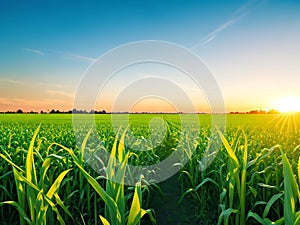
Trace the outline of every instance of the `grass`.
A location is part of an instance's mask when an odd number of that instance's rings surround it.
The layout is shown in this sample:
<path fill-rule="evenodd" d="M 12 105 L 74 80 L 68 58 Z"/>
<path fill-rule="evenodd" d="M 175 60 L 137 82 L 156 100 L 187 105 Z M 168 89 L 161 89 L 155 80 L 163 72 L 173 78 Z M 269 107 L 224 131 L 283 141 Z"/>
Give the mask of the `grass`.
<path fill-rule="evenodd" d="M 71 115 L 0 115 L 0 224 L 125 224 L 155 224 L 155 208 L 151 209 L 151 199 L 160 186 L 147 186 L 148 181 L 141 177 L 136 177 L 136 187 L 130 187 L 123 184 L 114 182 L 112 178 L 116 176 L 122 180 L 131 171 L 125 171 L 125 164 L 146 165 L 157 163 L 182 146 L 178 146 L 181 135 L 185 137 L 184 152 L 190 161 L 180 169 L 179 181 L 182 192 L 178 204 L 189 195 L 194 198 L 195 218 L 193 224 L 277 224 L 300 225 L 300 159 L 299 155 L 300 131 L 297 125 L 300 121 L 299 114 L 293 117 L 294 124 L 287 124 L 290 120 L 273 115 L 228 115 L 226 133 L 218 132 L 220 139 L 210 139 L 210 115 L 199 115 L 200 123 L 200 130 L 189 129 L 188 133 L 182 133 L 178 115 L 130 115 L 130 123 L 127 131 L 123 129 L 115 134 L 110 115 L 96 115 L 97 132 L 102 141 L 100 146 L 93 146 L 89 139 L 89 135 L 84 136 L 80 145 L 75 142 Z M 99 174 L 91 168 L 85 159 L 94 152 L 108 151 L 111 157 L 107 166 L 105 176 Z M 158 133 L 164 131 L 157 127 L 160 123 L 152 123 L 152 127 L 148 126 L 149 122 L 157 116 L 167 121 L 167 134 L 158 146 L 156 142 L 160 137 Z M 216 153 L 216 158 L 206 170 L 201 170 L 203 155 Z M 133 139 L 128 132 L 129 128 L 144 151 L 127 147 L 124 143 Z M 222 144 L 222 148 L 218 153 L 211 151 L 218 140 Z M 119 120 L 114 126 L 121 126 L 124 115 L 113 115 Z M 198 138 L 188 139 L 198 133 Z"/>

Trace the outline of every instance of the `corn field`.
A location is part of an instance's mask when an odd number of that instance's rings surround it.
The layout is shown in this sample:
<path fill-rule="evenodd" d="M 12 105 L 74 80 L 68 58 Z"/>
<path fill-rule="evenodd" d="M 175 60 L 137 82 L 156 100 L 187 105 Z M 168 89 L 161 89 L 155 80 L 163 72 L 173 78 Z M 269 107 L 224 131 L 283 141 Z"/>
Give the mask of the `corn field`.
<path fill-rule="evenodd" d="M 227 115 L 227 126 L 225 131 L 218 130 L 219 140 L 210 140 L 210 115 L 199 115 L 200 124 L 200 136 L 189 140 L 190 134 L 181 133 L 179 115 L 130 115 L 130 127 L 121 127 L 115 133 L 110 121 L 110 115 L 96 115 L 97 133 L 102 141 L 103 150 L 96 146 L 89 145 L 89 135 L 83 136 L 80 145 L 75 141 L 71 115 L 53 115 L 0 115 L 0 225 L 9 224 L 33 225 L 64 224 L 91 224 L 118 225 L 161 224 L 156 218 L 163 217 L 167 222 L 171 216 L 181 217 L 185 224 L 249 225 L 254 224 L 300 225 L 300 115 Z M 180 135 L 185 135 L 185 153 L 189 160 L 178 172 L 176 179 L 180 193 L 176 202 L 179 208 L 187 207 L 188 215 L 171 212 L 167 215 L 160 215 L 160 211 L 156 208 L 155 198 L 166 195 L 160 183 L 148 185 L 149 181 L 142 176 L 135 178 L 136 182 L 134 187 L 114 182 L 112 178 L 117 176 L 125 180 L 126 164 L 139 165 L 148 165 L 157 163 L 168 157 L 177 148 Z M 103 176 L 92 169 L 86 159 L 86 155 L 94 151 L 104 151 L 110 151 L 110 157 Z M 166 134 L 161 144 L 153 148 L 149 143 L 143 140 L 148 138 L 151 132 L 155 134 L 161 131 L 154 126 L 150 129 L 148 124 L 151 119 L 158 116 L 168 124 Z M 219 141 L 222 147 L 217 153 L 214 160 L 206 169 L 202 169 L 202 160 L 208 148 L 213 148 L 212 141 Z M 128 129 L 141 141 L 135 144 L 145 151 L 133 151 L 124 144 L 128 138 Z M 164 202 L 166 209 L 171 206 Z M 196 150 L 192 153 L 188 146 Z M 190 129 L 191 134 L 197 131 Z"/>

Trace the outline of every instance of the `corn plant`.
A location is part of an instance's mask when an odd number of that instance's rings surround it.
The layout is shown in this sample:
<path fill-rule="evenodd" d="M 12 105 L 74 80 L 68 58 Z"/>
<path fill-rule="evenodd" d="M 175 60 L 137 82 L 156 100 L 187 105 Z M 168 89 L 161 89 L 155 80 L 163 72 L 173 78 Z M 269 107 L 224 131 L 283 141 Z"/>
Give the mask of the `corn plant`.
<path fill-rule="evenodd" d="M 22 225 L 26 223 L 34 225 L 37 224 L 53 224 L 54 222 L 48 215 L 50 209 L 56 213 L 57 219 L 61 224 L 65 224 L 63 219 L 58 210 L 57 205 L 59 205 L 72 219 L 72 216 L 68 209 L 58 195 L 59 188 L 64 178 L 70 169 L 63 171 L 51 185 L 47 185 L 47 172 L 51 164 L 53 157 L 52 155 L 44 159 L 40 172 L 39 181 L 37 178 L 37 174 L 38 170 L 35 166 L 34 157 L 34 152 L 38 153 L 39 147 L 34 150 L 35 139 L 40 128 L 40 124 L 34 134 L 30 143 L 29 150 L 28 148 L 24 170 L 9 159 L 9 154 L 4 155 L 0 153 L 0 157 L 12 166 L 15 181 L 17 190 L 18 201 L 12 201 L 12 200 L 1 202 L 0 205 L 8 204 L 15 207 L 18 211 L 20 216 L 20 224 Z"/>
<path fill-rule="evenodd" d="M 299 189 L 300 181 L 299 183 L 300 167 L 300 158 L 299 156 L 298 164 L 297 169 L 298 167 L 298 183 L 295 175 L 294 175 L 292 167 L 285 153 L 281 149 L 282 163 L 283 167 L 284 187 L 284 192 L 274 195 L 266 204 L 264 211 L 262 216 L 258 215 L 258 214 L 251 211 L 249 212 L 248 217 L 249 218 L 251 217 L 261 224 L 266 225 L 271 224 L 282 225 L 280 224 L 291 225 L 300 225 L 300 193 Z M 272 206 L 274 202 L 282 198 L 283 196 L 283 201 L 284 217 L 281 218 L 273 222 L 267 217 L 268 213 Z"/>
<path fill-rule="evenodd" d="M 222 211 L 219 217 L 218 224 L 221 224 L 223 220 L 225 225 L 229 224 L 230 220 L 230 215 L 235 214 L 234 224 L 240 225 L 244 225 L 246 221 L 246 181 L 248 157 L 248 143 L 246 135 L 244 131 L 242 131 L 244 139 L 244 144 L 241 149 L 242 153 L 242 158 L 241 162 L 240 162 L 236 153 L 236 147 L 232 148 L 233 145 L 230 145 L 227 140 L 222 133 L 218 130 L 220 137 L 227 152 L 229 160 L 228 165 L 228 174 L 227 172 L 228 185 L 224 190 L 223 188 L 224 193 L 222 195 L 222 201 L 226 194 L 228 190 L 228 197 L 229 201 L 227 206 L 227 202 L 220 202 L 220 207 Z M 238 205 L 234 205 L 235 192 L 235 188 L 237 189 Z M 236 135 L 237 143 L 240 137 Z"/>
<path fill-rule="evenodd" d="M 0 224 L 85 224 L 89 225 L 106 224 L 137 224 L 153 218 L 150 210 L 146 210 L 148 215 L 142 217 L 145 208 L 155 207 L 154 188 L 159 190 L 159 185 L 144 186 L 152 182 L 139 177 L 131 177 L 137 181 L 135 187 L 128 187 L 111 180 L 122 180 L 126 176 L 135 176 L 126 170 L 124 164 L 136 165 L 152 165 L 162 161 L 177 149 L 184 149 L 183 157 L 189 160 L 185 166 L 176 164 L 182 167 L 178 182 L 182 189 L 180 200 L 187 200 L 179 206 L 184 207 L 190 203 L 192 214 L 191 220 L 198 220 L 193 224 L 244 224 L 251 225 L 258 224 L 299 225 L 300 205 L 299 201 L 300 169 L 299 149 L 300 145 L 300 130 L 296 127 L 280 126 L 284 121 L 269 115 L 228 115 L 228 121 L 225 135 L 220 134 L 224 146 L 207 169 L 202 162 L 202 158 L 211 152 L 206 149 L 214 149 L 213 144 L 215 140 L 210 138 L 210 131 L 209 115 L 199 115 L 202 123 L 200 129 L 192 126 L 185 130 L 180 127 L 179 115 L 160 115 L 166 122 L 166 135 L 161 142 L 161 135 L 165 132 L 158 126 L 149 126 L 148 122 L 156 115 L 140 115 L 130 114 L 130 127 L 136 138 L 130 139 L 130 134 L 116 136 L 112 127 L 110 115 L 95 115 L 98 136 L 101 140 L 101 146 L 92 145 L 90 136 L 81 132 L 82 145 L 78 147 L 75 139 L 70 115 L 0 115 Z M 112 155 L 107 165 L 105 176 L 101 176 L 88 165 L 99 160 L 89 156 L 96 155 L 105 149 Z M 124 146 L 124 138 L 129 144 L 133 144 L 146 151 L 137 151 Z M 42 120 L 44 123 L 37 133 L 36 128 Z M 145 171 L 155 179 L 157 175 L 150 171 Z M 299 124 L 300 114 L 295 115 L 295 120 Z M 183 136 L 184 142 L 178 141 Z M 150 133 L 152 138 L 148 140 Z"/>
<path fill-rule="evenodd" d="M 74 161 L 74 162 L 88 182 L 98 194 L 105 203 L 105 211 L 104 216 L 100 215 L 99 216 L 103 224 L 106 225 L 112 224 L 115 225 L 139 225 L 142 217 L 146 214 L 149 215 L 153 223 L 156 223 L 152 215 L 151 210 L 145 210 L 141 208 L 142 200 L 142 194 L 141 187 L 142 177 L 136 185 L 132 201 L 131 206 L 128 213 L 126 209 L 126 205 L 127 201 L 124 188 L 125 167 L 131 154 L 125 152 L 124 142 L 126 131 L 126 129 L 121 137 L 119 144 L 118 143 L 118 135 L 116 136 L 110 155 L 111 155 L 108 164 L 106 171 L 107 172 L 106 177 L 106 190 L 85 170 L 81 164 L 82 160 L 77 157 L 72 150 L 65 147 L 59 144 L 56 144 L 65 150 L 70 154 Z M 82 151 L 84 150 L 87 139 L 90 134 L 90 131 L 86 137 L 82 147 Z M 114 175 L 122 182 L 118 183 L 112 181 Z M 118 170 L 115 171 L 116 166 L 118 166 Z"/>

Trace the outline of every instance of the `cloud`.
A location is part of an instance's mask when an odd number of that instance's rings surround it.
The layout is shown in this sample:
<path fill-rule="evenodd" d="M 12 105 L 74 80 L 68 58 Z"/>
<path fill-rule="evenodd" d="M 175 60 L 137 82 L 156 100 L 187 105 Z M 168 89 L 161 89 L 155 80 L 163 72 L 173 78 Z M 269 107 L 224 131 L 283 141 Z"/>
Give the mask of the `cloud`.
<path fill-rule="evenodd" d="M 30 52 L 40 55 L 45 55 L 45 53 L 39 50 L 28 48 L 24 48 L 22 49 L 28 52 Z"/>
<path fill-rule="evenodd" d="M 19 85 L 23 85 L 28 84 L 28 82 L 20 81 L 21 80 L 16 80 L 4 78 L 0 78 L 0 82 L 3 83 L 7 83 Z"/>
<path fill-rule="evenodd" d="M 213 31 L 204 37 L 200 39 L 197 43 L 192 46 L 191 49 L 194 49 L 200 46 L 203 46 L 207 44 L 213 40 L 218 34 L 236 23 L 240 20 L 249 13 L 247 12 L 246 12 L 241 15 L 235 18 L 229 20 L 220 25 Z"/>
<path fill-rule="evenodd" d="M 63 91 L 55 90 L 47 90 L 46 92 L 51 95 L 56 96 L 71 98 L 75 97 L 74 96 L 72 93 Z"/>
<path fill-rule="evenodd" d="M 68 59 L 79 61 L 81 61 L 91 63 L 95 62 L 98 59 L 90 57 L 78 54 L 76 54 L 68 52 L 50 51 L 50 53 L 58 55 L 63 58 Z M 28 48 L 21 48 L 25 51 L 40 55 L 46 55 L 46 53 L 42 51 L 36 49 Z"/>
<path fill-rule="evenodd" d="M 67 59 L 69 59 L 81 61 L 91 63 L 95 62 L 98 59 L 90 57 L 81 55 L 80 54 L 68 53 L 62 53 L 62 56 Z"/>
<path fill-rule="evenodd" d="M 202 38 L 193 45 L 190 49 L 194 49 L 198 47 L 206 45 L 216 38 L 217 35 L 221 32 L 232 26 L 249 14 L 250 10 L 250 8 L 257 4 L 259 2 L 256 0 L 252 0 L 243 5 L 234 12 L 232 18 L 228 19 L 228 20 L 221 24 L 214 30 L 210 33 Z M 261 1 L 260 4 L 262 4 Z"/>
<path fill-rule="evenodd" d="M 26 112 L 29 111 L 35 111 L 39 112 L 41 110 L 47 110 L 45 111 L 52 109 L 52 108 L 62 110 L 68 110 L 72 108 L 72 101 L 67 101 L 63 99 L 55 98 L 50 98 L 46 96 L 38 99 L 30 99 L 19 97 L 12 98 L 10 97 L 0 97 L 0 112 L 10 111 L 14 111 L 18 109 L 21 109 Z"/>
<path fill-rule="evenodd" d="M 8 78 L 0 78 L 0 111 L 15 110 L 19 108 L 26 111 L 32 111 L 30 110 L 38 111 L 42 109 L 56 108 L 65 110 L 69 109 L 72 105 L 73 94 L 73 90 L 71 86 L 60 84 L 41 82 L 32 82 L 28 80 L 16 80 Z"/>
<path fill-rule="evenodd" d="M 11 98 L 5 97 L 1 97 L 0 100 L 1 104 L 4 105 L 11 105 L 16 106 L 33 104 L 34 105 L 39 105 L 44 103 L 44 101 L 43 100 L 35 99 L 30 100 L 26 98 L 16 97 Z"/>
<path fill-rule="evenodd" d="M 39 82 L 28 80 L 18 80 L 7 78 L 1 78 L 0 76 L 0 81 L 3 85 L 4 83 L 8 84 L 11 84 L 23 86 L 33 86 L 46 87 L 61 88 L 65 88 L 69 87 L 69 85 L 58 83 L 53 83 Z"/>
<path fill-rule="evenodd" d="M 13 98 L 18 97 L 25 97 L 29 99 L 38 99 L 42 96 L 48 96 L 51 98 L 61 98 L 68 99 L 73 98 L 73 91 L 72 86 L 58 83 L 52 83 L 36 81 L 24 80 L 17 80 L 5 78 L 0 78 L 0 96 L 3 97 Z"/>
<path fill-rule="evenodd" d="M 212 35 L 210 35 L 210 36 L 206 38 L 208 39 L 201 43 L 202 47 L 203 46 L 207 44 L 213 40 L 216 36 L 216 34 Z"/>

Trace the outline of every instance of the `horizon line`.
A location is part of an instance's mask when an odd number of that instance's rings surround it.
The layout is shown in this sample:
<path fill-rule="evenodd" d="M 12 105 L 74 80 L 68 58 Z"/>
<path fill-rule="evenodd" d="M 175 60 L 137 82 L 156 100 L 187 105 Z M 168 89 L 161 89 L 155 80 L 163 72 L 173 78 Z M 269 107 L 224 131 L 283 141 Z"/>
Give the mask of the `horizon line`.
<path fill-rule="evenodd" d="M 152 111 L 154 112 L 148 111 L 137 111 L 133 112 L 127 111 L 107 111 L 103 109 L 101 110 L 89 110 L 80 109 L 82 110 L 75 109 L 63 111 L 54 109 L 45 111 L 44 110 L 34 111 L 35 110 L 24 111 L 21 109 L 20 109 L 13 111 L 15 110 L 0 111 L 0 114 L 277 114 L 284 113 L 279 110 L 275 109 L 261 110 L 263 109 L 253 109 L 245 111 L 237 111 L 215 112 L 198 111 L 196 112 L 189 112 L 179 111 L 181 112 L 175 111 L 166 111 Z M 300 113 L 300 111 L 298 112 L 292 112 L 295 113 Z"/>

